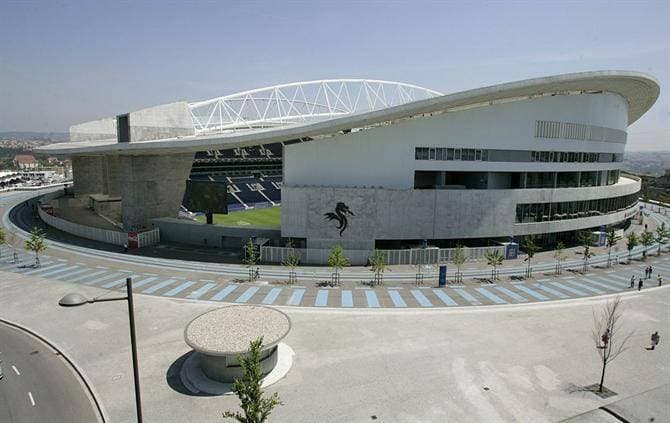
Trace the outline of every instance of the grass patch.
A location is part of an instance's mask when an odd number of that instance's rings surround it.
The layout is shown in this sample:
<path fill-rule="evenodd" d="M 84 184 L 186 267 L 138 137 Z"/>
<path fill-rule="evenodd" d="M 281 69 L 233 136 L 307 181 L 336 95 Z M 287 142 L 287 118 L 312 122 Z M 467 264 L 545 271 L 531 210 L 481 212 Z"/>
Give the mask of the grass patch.
<path fill-rule="evenodd" d="M 281 207 L 273 207 L 269 208 L 253 209 L 249 210 L 232 212 L 228 214 L 214 214 L 213 219 L 214 224 L 225 226 L 250 227 L 257 227 L 277 229 L 281 228 Z M 204 223 L 206 220 L 204 215 L 197 216 L 197 221 Z"/>

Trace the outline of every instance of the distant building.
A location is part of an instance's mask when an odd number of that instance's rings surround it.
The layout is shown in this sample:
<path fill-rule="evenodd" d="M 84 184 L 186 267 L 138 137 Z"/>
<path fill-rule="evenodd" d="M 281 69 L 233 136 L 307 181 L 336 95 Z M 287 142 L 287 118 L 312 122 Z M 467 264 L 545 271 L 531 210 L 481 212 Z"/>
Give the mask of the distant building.
<path fill-rule="evenodd" d="M 38 169 L 38 162 L 33 155 L 16 155 L 13 161 L 14 165 L 20 170 Z"/>

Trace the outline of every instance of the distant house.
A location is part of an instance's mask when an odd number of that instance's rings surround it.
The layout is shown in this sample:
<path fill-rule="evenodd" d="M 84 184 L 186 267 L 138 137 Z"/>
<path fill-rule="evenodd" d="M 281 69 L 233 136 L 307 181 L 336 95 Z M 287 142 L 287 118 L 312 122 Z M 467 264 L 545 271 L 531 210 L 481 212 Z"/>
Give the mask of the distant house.
<path fill-rule="evenodd" d="M 26 154 L 16 155 L 13 161 L 14 165 L 20 170 L 32 170 L 38 168 L 38 162 L 34 156 Z"/>

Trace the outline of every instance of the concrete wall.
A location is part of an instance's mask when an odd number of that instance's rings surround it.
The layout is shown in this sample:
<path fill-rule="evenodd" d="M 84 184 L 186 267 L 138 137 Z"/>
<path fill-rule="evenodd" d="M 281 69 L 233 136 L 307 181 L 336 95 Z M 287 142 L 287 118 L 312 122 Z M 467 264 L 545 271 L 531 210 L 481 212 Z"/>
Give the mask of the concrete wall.
<path fill-rule="evenodd" d="M 194 135 L 194 129 L 188 103 L 184 102 L 175 102 L 131 112 L 129 118 L 131 138 L 131 142 L 171 138 L 182 136 Z"/>
<path fill-rule="evenodd" d="M 72 156 L 73 182 L 74 193 L 76 197 L 81 197 L 90 194 L 102 193 L 104 188 L 104 173 L 103 168 L 105 160 L 105 156 Z"/>
<path fill-rule="evenodd" d="M 173 218 L 160 218 L 151 220 L 152 226 L 160 228 L 161 240 L 165 242 L 174 242 L 194 245 L 225 248 L 241 248 L 251 237 L 255 237 L 273 239 L 278 239 L 282 236 L 279 230 L 246 228 L 228 227 L 213 225 L 207 225 L 202 223 Z"/>
<path fill-rule="evenodd" d="M 615 94 L 588 94 L 537 98 L 455 111 L 433 116 L 410 119 L 392 124 L 308 142 L 285 146 L 284 156 L 284 183 L 291 186 L 310 185 L 341 187 L 362 186 L 401 189 L 413 188 L 414 170 L 481 171 L 569 171 L 618 169 L 622 163 L 570 163 L 439 161 L 415 160 L 415 147 L 455 147 L 491 149 L 623 153 L 626 144 L 599 141 L 535 138 L 535 121 L 540 120 L 567 122 L 601 126 L 625 131 L 627 127 L 627 102 Z"/>
<path fill-rule="evenodd" d="M 74 142 L 79 141 L 99 140 L 110 139 L 116 139 L 116 120 L 114 117 L 110 117 L 79 124 L 71 126 L 69 130 L 70 136 L 70 141 Z"/>
<path fill-rule="evenodd" d="M 103 156 L 103 193 L 111 197 L 117 197 L 121 196 L 121 189 L 119 163 L 119 156 Z"/>
<path fill-rule="evenodd" d="M 431 190 L 364 188 L 301 187 L 282 185 L 282 237 L 307 238 L 307 248 L 329 248 L 337 242 L 349 249 L 369 249 L 374 247 L 374 240 L 411 239 L 457 239 L 495 237 L 574 230 L 622 221 L 627 217 L 624 212 L 592 217 L 559 221 L 527 224 L 517 224 L 515 220 L 517 203 L 556 202 L 618 197 L 639 192 L 641 182 L 623 178 L 620 183 L 607 187 L 547 189 L 453 190 Z M 327 220 L 323 214 L 333 212 L 338 202 L 344 202 L 354 215 L 348 217 L 348 227 L 340 237 L 336 222 Z"/>
<path fill-rule="evenodd" d="M 123 222 L 125 230 L 135 230 L 142 227 L 149 227 L 151 219 L 163 217 L 177 217 L 194 157 L 194 153 L 180 153 L 182 154 L 136 156 L 120 156 L 119 161 L 122 201 Z"/>

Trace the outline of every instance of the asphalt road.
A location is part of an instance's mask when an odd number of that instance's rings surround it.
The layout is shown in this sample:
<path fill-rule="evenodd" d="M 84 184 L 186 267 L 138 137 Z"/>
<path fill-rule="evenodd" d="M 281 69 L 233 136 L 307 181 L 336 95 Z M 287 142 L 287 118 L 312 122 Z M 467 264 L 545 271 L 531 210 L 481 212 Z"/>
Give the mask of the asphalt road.
<path fill-rule="evenodd" d="M 90 401 L 85 388 L 63 358 L 41 342 L 25 332 L 0 323 L 0 357 L 4 378 L 0 380 L 0 423 L 27 423 L 44 422 L 89 423 L 98 421 L 98 415 Z"/>

